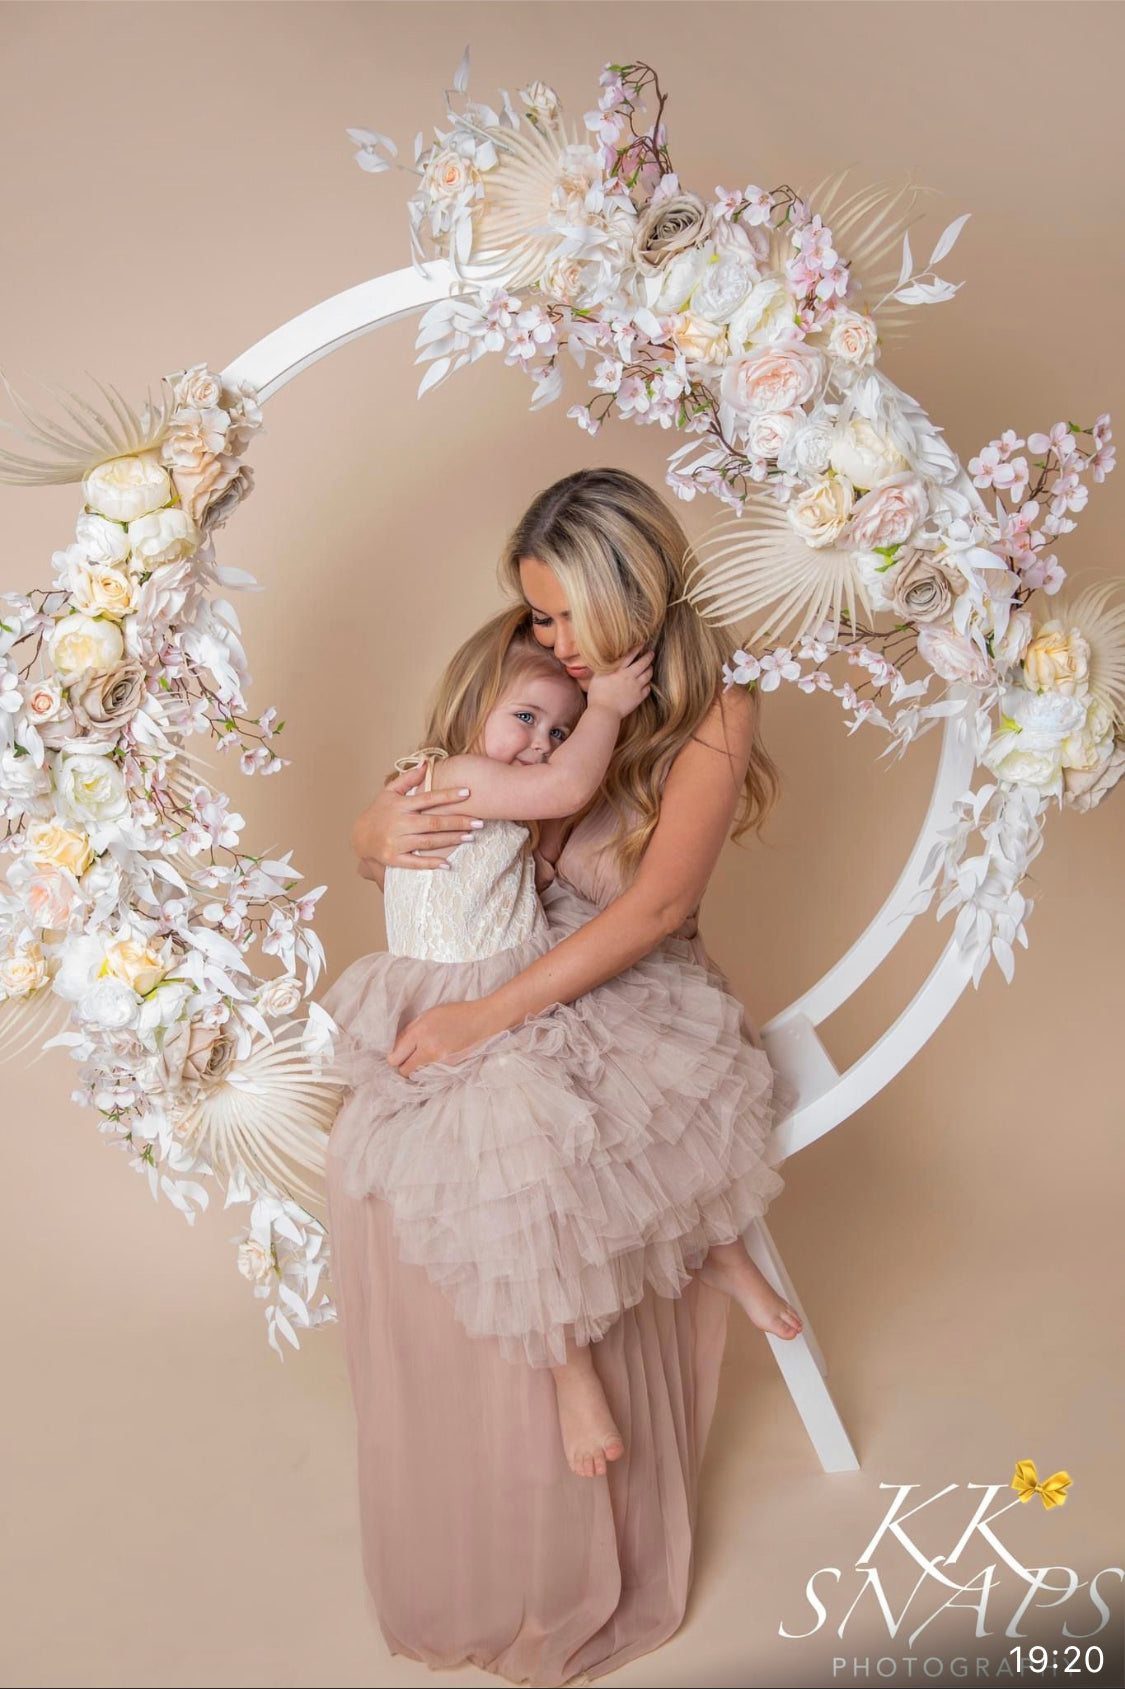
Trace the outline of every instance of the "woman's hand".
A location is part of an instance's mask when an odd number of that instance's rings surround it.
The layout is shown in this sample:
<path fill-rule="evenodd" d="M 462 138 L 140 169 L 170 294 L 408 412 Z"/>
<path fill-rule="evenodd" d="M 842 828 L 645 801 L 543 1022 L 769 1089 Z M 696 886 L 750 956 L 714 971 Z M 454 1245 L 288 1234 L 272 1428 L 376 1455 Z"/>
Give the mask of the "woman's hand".
<path fill-rule="evenodd" d="M 376 794 L 352 827 L 351 842 L 358 858 L 357 873 L 381 883 L 381 869 L 387 867 L 430 869 L 447 867 L 446 856 L 478 822 L 469 814 L 425 813 L 469 795 L 467 790 L 422 791 L 425 769 L 411 768 Z"/>
<path fill-rule="evenodd" d="M 407 1077 L 418 1068 L 435 1061 L 444 1061 L 484 1041 L 502 1028 L 492 1024 L 484 999 L 437 1005 L 414 1019 L 401 1031 L 386 1060 Z"/>

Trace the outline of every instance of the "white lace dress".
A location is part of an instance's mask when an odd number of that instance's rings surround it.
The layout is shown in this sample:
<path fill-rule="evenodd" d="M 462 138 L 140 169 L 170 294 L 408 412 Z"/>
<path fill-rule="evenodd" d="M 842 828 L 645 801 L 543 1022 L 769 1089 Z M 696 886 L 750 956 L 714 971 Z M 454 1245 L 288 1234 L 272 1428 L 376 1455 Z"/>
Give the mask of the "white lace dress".
<path fill-rule="evenodd" d="M 494 819 L 450 855 L 451 870 L 386 870 L 385 891 L 389 950 L 360 957 L 334 981 L 322 1002 L 344 1031 L 338 1048 L 352 1087 L 333 1125 L 328 1152 L 330 1201 L 376 1195 L 390 1205 L 401 1260 L 422 1265 L 470 1336 L 497 1337 L 504 1357 L 542 1367 L 563 1362 L 568 1327 L 580 1345 L 596 1340 L 652 1286 L 665 1297 L 679 1297 L 712 1245 L 737 1238 L 783 1188 L 782 1176 L 766 1161 L 767 1140 L 783 1100 L 767 1055 L 748 1038 L 743 1009 L 690 931 L 666 939 L 638 963 L 569 1004 L 558 1004 L 445 1061 L 428 1063 L 406 1077 L 385 1060 L 401 1029 L 431 1006 L 487 996 L 599 912 L 622 886 L 592 880 L 583 892 L 566 879 L 564 864 L 581 861 L 579 837 L 593 838 L 595 815 L 572 836 L 543 904 L 536 893 L 526 827 Z"/>

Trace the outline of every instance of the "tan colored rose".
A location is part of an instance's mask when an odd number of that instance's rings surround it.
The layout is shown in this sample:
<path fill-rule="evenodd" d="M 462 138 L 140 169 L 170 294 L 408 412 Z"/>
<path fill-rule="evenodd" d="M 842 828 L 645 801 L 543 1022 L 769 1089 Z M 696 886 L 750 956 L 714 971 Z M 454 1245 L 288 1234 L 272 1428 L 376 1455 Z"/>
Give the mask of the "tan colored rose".
<path fill-rule="evenodd" d="M 1077 627 L 1065 629 L 1059 620 L 1053 619 L 1041 625 L 1029 645 L 1023 661 L 1028 686 L 1035 690 L 1054 690 L 1070 696 L 1082 695 L 1088 688 L 1090 644 Z"/>
<path fill-rule="evenodd" d="M 176 1090 L 181 1084 L 215 1080 L 223 1077 L 236 1060 L 235 1042 L 223 1028 L 196 1021 L 180 1021 L 166 1031 L 161 1050 L 161 1060 L 168 1079 L 168 1088 Z"/>
<path fill-rule="evenodd" d="M 831 356 L 847 364 L 857 367 L 865 366 L 874 360 L 877 342 L 877 330 L 872 318 L 846 309 L 836 313 L 832 319 L 828 339 L 828 350 Z"/>
<path fill-rule="evenodd" d="M 75 719 L 79 726 L 95 730 L 111 726 L 123 726 L 136 712 L 146 697 L 146 670 L 138 660 L 129 659 L 110 670 L 93 676 L 88 682 L 72 691 L 71 702 Z"/>
<path fill-rule="evenodd" d="M 73 562 L 70 567 L 68 577 L 70 596 L 81 612 L 93 616 L 103 615 L 119 619 L 133 611 L 136 591 L 135 580 L 126 569 L 110 566 Z"/>
<path fill-rule="evenodd" d="M 218 501 L 240 472 L 235 457 L 225 454 L 206 459 L 197 469 L 176 468 L 173 477 L 183 513 L 196 531 L 202 527 L 205 515 L 210 505 Z M 194 543 L 185 549 L 190 551 L 198 541 L 193 535 Z M 173 561 L 177 559 L 162 557 L 158 561 Z M 180 555 L 187 554 L 182 548 Z"/>
<path fill-rule="evenodd" d="M 25 852 L 34 863 L 68 869 L 77 877 L 84 873 L 94 859 L 94 851 L 89 839 L 84 833 L 64 826 L 56 820 L 33 820 L 27 824 L 25 839 Z"/>
<path fill-rule="evenodd" d="M 820 385 L 825 371 L 824 356 L 799 345 L 764 348 L 731 361 L 724 369 L 720 384 L 722 400 L 738 415 L 747 417 L 762 413 L 789 410 L 802 406 L 813 397 Z"/>
<path fill-rule="evenodd" d="M 167 472 L 152 452 L 112 459 L 96 467 L 84 478 L 83 487 L 86 504 L 94 513 L 119 522 L 127 522 L 167 504 L 171 496 L 171 487 Z"/>
<path fill-rule="evenodd" d="M 466 190 L 480 182 L 480 174 L 472 160 L 449 145 L 438 149 L 425 166 L 421 180 L 421 191 L 427 193 L 432 203 L 456 201 Z"/>
<path fill-rule="evenodd" d="M 707 239 L 712 227 L 713 215 L 711 208 L 698 194 L 685 190 L 668 196 L 655 204 L 651 204 L 638 216 L 633 237 L 633 257 L 639 269 L 651 273 L 661 271 L 675 257 L 689 248 L 698 246 Z"/>
<path fill-rule="evenodd" d="M 917 477 L 908 473 L 895 476 L 867 493 L 855 506 L 850 536 L 854 548 L 869 551 L 904 543 L 913 534 L 928 512 L 929 502 L 924 483 Z"/>
<path fill-rule="evenodd" d="M 955 594 L 955 580 L 932 553 L 916 550 L 903 557 L 899 557 L 888 573 L 887 585 L 890 589 L 891 609 L 898 619 L 917 624 L 945 620 L 951 611 Z"/>
<path fill-rule="evenodd" d="M 791 527 L 810 547 L 819 548 L 832 544 L 847 525 L 853 505 L 853 491 L 849 482 L 840 477 L 826 477 L 793 498 L 787 506 L 787 514 Z"/>
<path fill-rule="evenodd" d="M 119 662 L 124 652 L 124 641 L 119 627 L 111 620 L 90 618 L 80 612 L 61 617 L 47 641 L 46 648 L 49 657 L 64 682 L 88 670 L 105 670 Z"/>
<path fill-rule="evenodd" d="M 199 518 L 199 526 L 207 531 L 223 526 L 253 487 L 253 470 L 247 466 L 241 466 L 225 485 L 213 487 L 207 502 L 202 508 Z"/>
<path fill-rule="evenodd" d="M 1125 775 L 1125 743 L 1117 741 L 1104 762 L 1090 770 L 1064 769 L 1064 805 L 1083 813 L 1095 807 Z"/>
<path fill-rule="evenodd" d="M 671 336 L 673 343 L 689 361 L 712 364 L 721 363 L 725 358 L 727 349 L 725 328 L 696 315 L 691 311 L 676 313 L 671 320 Z"/>
<path fill-rule="evenodd" d="M 120 979 L 144 997 L 166 974 L 167 966 L 150 943 L 131 937 L 126 937 L 110 943 L 106 948 L 104 961 L 98 977 L 109 975 Z"/>
<path fill-rule="evenodd" d="M 47 963 L 37 942 L 33 942 L 13 947 L 0 957 L 0 994 L 7 996 L 28 996 L 45 984 L 49 978 Z"/>

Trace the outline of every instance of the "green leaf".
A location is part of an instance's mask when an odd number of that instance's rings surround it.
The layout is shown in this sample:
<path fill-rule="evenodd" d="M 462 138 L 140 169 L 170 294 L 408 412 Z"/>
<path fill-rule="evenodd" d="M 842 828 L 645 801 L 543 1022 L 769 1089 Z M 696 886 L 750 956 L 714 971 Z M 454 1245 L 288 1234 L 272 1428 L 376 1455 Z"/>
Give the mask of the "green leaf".
<path fill-rule="evenodd" d="M 1001 712 L 1001 731 L 1022 732 L 1022 727 L 1012 718 Z"/>

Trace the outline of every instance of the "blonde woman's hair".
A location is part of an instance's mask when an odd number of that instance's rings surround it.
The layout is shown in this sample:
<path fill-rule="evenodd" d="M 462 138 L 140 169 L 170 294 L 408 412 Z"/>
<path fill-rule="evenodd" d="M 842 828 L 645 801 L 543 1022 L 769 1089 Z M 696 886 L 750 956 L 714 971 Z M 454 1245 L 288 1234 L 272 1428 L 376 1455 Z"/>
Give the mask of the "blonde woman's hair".
<path fill-rule="evenodd" d="M 498 613 L 462 643 L 451 659 L 431 699 L 424 736 L 417 749 L 446 756 L 480 752 L 484 724 L 503 696 L 523 678 L 536 673 L 557 680 L 565 674 L 558 661 L 533 638 L 526 605 L 521 604 Z M 540 831 L 536 823 L 528 822 L 531 849 L 537 845 Z M 398 777 L 398 768 L 387 776 L 384 785 Z"/>
<path fill-rule="evenodd" d="M 618 830 L 610 841 L 624 870 L 636 865 L 658 820 L 662 783 L 678 752 L 695 733 L 722 690 L 722 664 L 728 653 L 723 636 L 683 600 L 687 535 L 672 510 L 647 483 L 627 471 L 608 467 L 580 470 L 557 481 L 537 495 L 508 538 L 500 563 L 501 584 L 520 597 L 520 612 L 530 626 L 531 613 L 524 600 L 518 565 L 527 557 L 548 566 L 565 592 L 576 644 L 584 662 L 597 673 L 613 667 L 633 648 L 644 643 L 655 650 L 650 696 L 626 718 L 601 791 L 569 824 L 574 825 L 603 795 L 618 816 Z M 752 827 L 759 831 L 779 799 L 781 778 L 756 729 L 731 838 L 738 840 Z M 756 718 L 761 712 L 760 694 L 755 688 Z"/>

